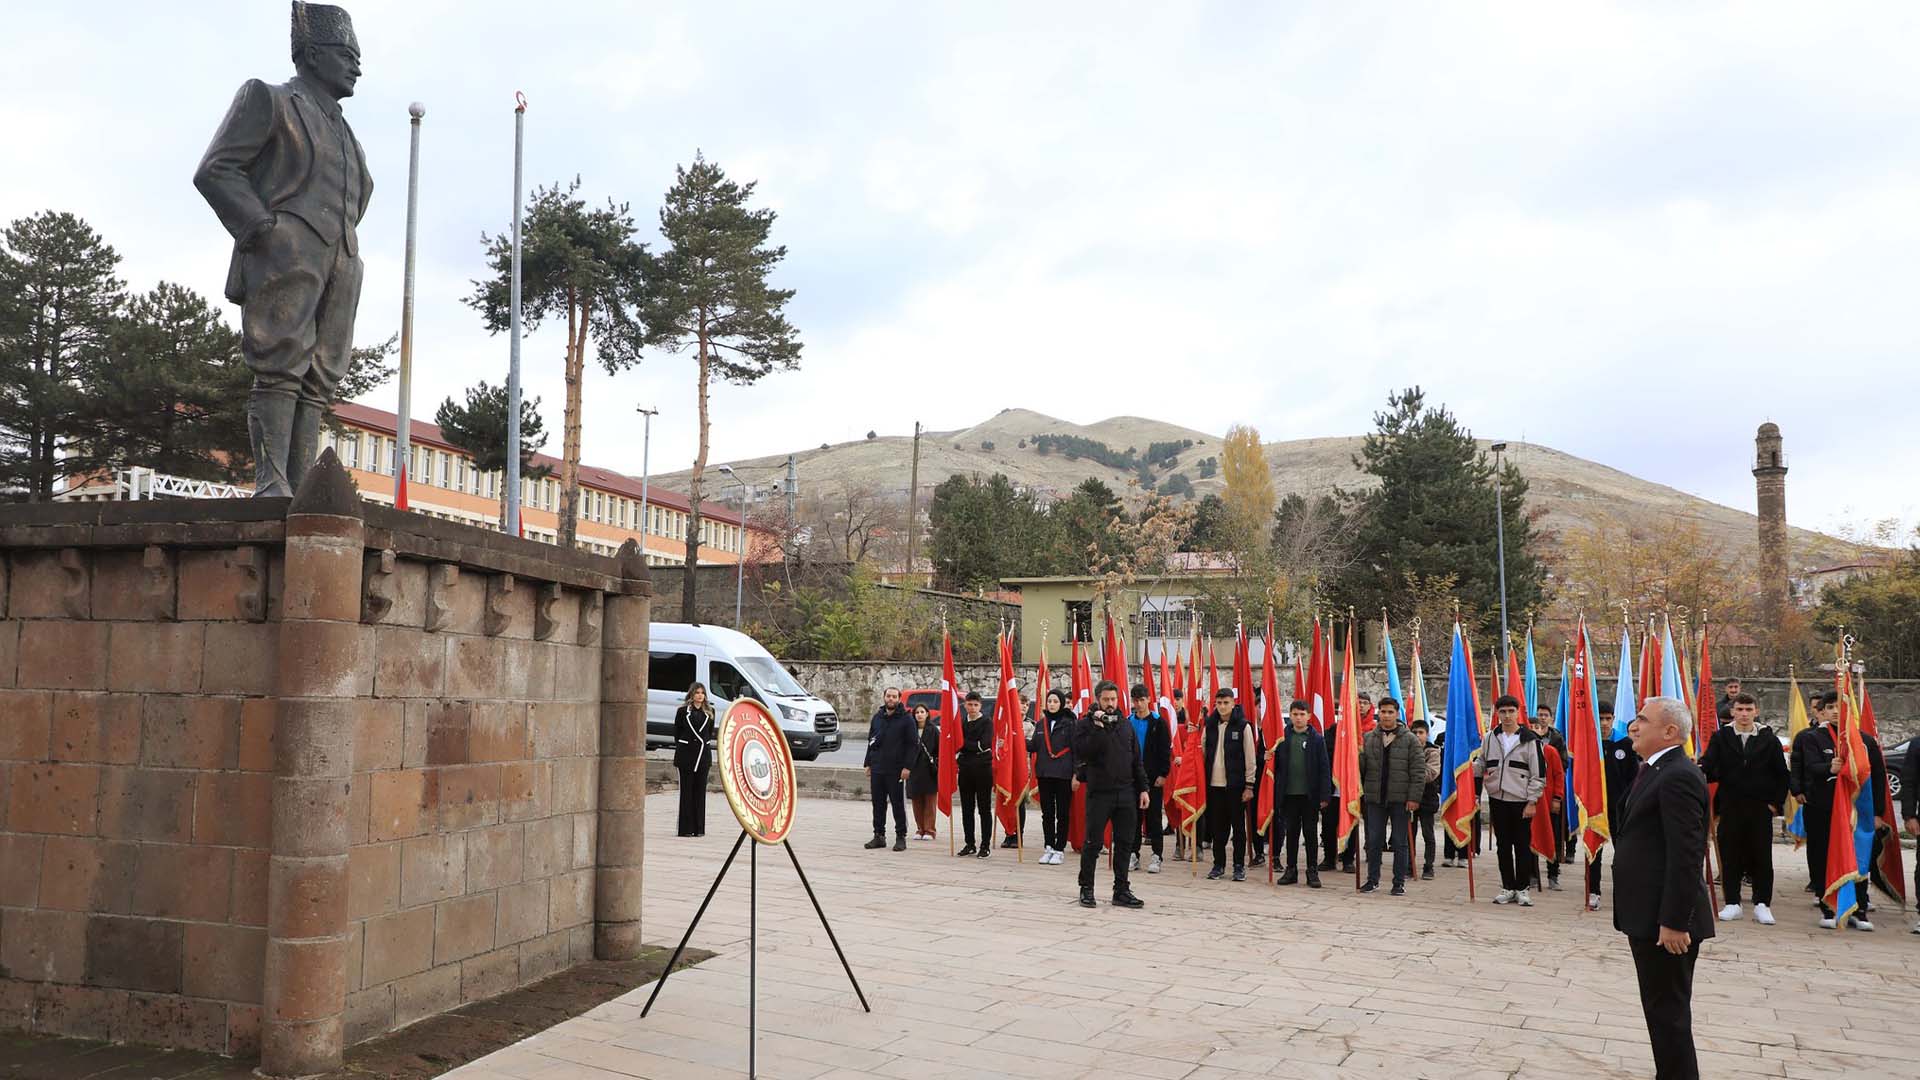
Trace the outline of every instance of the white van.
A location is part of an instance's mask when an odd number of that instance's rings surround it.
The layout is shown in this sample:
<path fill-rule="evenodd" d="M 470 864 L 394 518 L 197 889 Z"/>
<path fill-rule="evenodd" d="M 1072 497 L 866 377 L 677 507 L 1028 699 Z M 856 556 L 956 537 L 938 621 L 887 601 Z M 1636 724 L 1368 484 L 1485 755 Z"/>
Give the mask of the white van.
<path fill-rule="evenodd" d="M 648 748 L 672 745 L 674 716 L 685 700 L 687 690 L 695 681 L 705 684 L 719 716 L 737 700 L 748 696 L 762 702 L 778 720 L 796 759 L 813 761 L 819 754 L 839 749 L 841 741 L 833 706 L 803 688 L 765 647 L 745 634 L 724 627 L 682 623 L 653 623 L 650 629 L 648 716 Z"/>

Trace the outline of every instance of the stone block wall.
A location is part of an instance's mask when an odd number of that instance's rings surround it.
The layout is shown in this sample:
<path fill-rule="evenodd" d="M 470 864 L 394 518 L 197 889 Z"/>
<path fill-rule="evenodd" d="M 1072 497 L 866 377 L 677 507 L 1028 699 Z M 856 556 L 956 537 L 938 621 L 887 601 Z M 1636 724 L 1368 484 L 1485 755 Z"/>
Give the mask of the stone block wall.
<path fill-rule="evenodd" d="M 70 547 L 9 552 L 0 638 L 8 642 L 0 670 L 0 1024 L 88 1037 L 153 1042 L 242 1056 L 258 1052 L 266 938 L 273 745 L 274 556 L 265 545 L 237 545 L 188 550 L 153 546 L 101 551 Z"/>
<path fill-rule="evenodd" d="M 372 680 L 356 726 L 348 830 L 347 917 L 352 922 L 344 1038 L 350 1044 L 466 1002 L 492 996 L 591 957 L 598 793 L 601 598 L 552 584 L 539 585 L 420 561 L 371 556 L 367 571 L 388 604 L 374 627 Z"/>
<path fill-rule="evenodd" d="M 609 560 L 361 503 L 329 455 L 295 498 L 0 508 L 0 1011 L 0 1028 L 172 1045 L 260 1058 L 267 1073 L 296 1076 L 336 1067 L 345 1045 L 545 976 L 586 957 L 626 958 L 638 951 L 649 582 L 637 550 Z"/>

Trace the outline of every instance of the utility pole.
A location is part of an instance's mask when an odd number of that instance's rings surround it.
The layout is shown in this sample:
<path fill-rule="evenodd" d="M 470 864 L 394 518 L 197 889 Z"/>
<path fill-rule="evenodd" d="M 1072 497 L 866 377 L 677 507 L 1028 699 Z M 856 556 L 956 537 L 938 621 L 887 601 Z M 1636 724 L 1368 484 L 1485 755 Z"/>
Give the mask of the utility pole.
<path fill-rule="evenodd" d="M 912 446 L 909 497 L 909 517 L 907 529 L 907 555 L 905 571 L 911 581 L 915 572 L 915 562 L 917 531 L 918 466 L 921 423 L 915 420 Z"/>
<path fill-rule="evenodd" d="M 650 476 L 650 426 L 652 418 L 659 413 L 658 407 L 649 409 L 636 407 L 636 411 L 644 416 L 643 427 L 643 470 L 640 512 L 641 554 L 644 561 L 646 557 L 647 537 L 649 530 L 648 487 Z"/>
<path fill-rule="evenodd" d="M 797 460 L 795 455 L 789 454 L 786 461 L 786 468 L 785 491 L 787 506 L 786 516 L 789 529 L 791 529 L 795 516 L 795 507 L 797 492 Z"/>

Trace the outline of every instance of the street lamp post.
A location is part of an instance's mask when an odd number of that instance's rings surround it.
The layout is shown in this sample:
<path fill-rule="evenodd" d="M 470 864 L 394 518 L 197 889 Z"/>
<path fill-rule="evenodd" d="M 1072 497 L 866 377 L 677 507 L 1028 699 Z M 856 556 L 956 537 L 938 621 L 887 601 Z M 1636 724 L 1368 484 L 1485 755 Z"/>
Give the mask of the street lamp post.
<path fill-rule="evenodd" d="M 1511 651 L 1508 641 L 1508 615 L 1504 537 L 1502 454 L 1508 446 L 1505 442 L 1492 443 L 1490 448 L 1495 458 L 1497 551 L 1503 656 Z"/>
<path fill-rule="evenodd" d="M 734 629 L 739 630 L 742 624 L 742 607 L 744 578 L 745 546 L 744 541 L 741 546 L 742 550 L 736 553 L 736 605 Z M 730 465 L 720 465 L 717 471 L 727 476 L 742 487 L 742 506 L 743 534 L 748 505 L 751 498 L 751 489 Z"/>
<path fill-rule="evenodd" d="M 648 486 L 650 474 L 650 424 L 653 417 L 659 413 L 657 408 L 649 409 L 636 407 L 636 411 L 644 417 L 643 426 L 643 472 L 640 511 L 641 553 L 643 563 L 646 558 L 647 537 L 650 523 L 648 505 Z"/>

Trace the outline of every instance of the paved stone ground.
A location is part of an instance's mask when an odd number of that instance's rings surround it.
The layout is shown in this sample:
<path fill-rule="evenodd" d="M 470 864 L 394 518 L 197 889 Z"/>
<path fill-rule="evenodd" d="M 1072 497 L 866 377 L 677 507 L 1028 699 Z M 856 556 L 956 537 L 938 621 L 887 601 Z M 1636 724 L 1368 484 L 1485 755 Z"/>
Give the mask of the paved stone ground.
<path fill-rule="evenodd" d="M 1479 864 L 1480 903 L 1467 903 L 1465 871 L 1447 871 L 1401 898 L 1356 895 L 1337 873 L 1323 891 L 1189 879 L 1182 863 L 1136 881 L 1145 911 L 1112 910 L 1103 866 L 1097 912 L 1074 906 L 1073 866 L 1043 867 L 997 850 L 988 861 L 948 859 L 946 842 L 910 843 L 907 853 L 861 851 L 871 820 L 863 804 L 813 799 L 802 802 L 796 844 L 876 1012 L 862 1014 L 782 851 L 760 852 L 759 1075 L 790 1078 L 1099 1077 L 1204 1080 L 1251 1076 L 1509 1078 L 1649 1076 L 1652 1070 L 1628 953 L 1607 912 L 1581 914 L 1577 892 L 1546 893 L 1532 910 L 1491 906 L 1492 865 Z M 1703 1072 L 1710 1077 L 1914 1077 L 1920 1056 L 1913 1001 L 1920 992 L 1920 943 L 1898 912 L 1883 910 L 1877 934 L 1822 931 L 1815 927 L 1801 855 L 1777 847 L 1779 925 L 1723 924 L 1698 965 L 1694 1012 Z M 739 1077 L 746 1067 L 747 881 L 744 851 L 693 941 L 721 955 L 671 977 L 652 1016 L 640 1019 L 646 987 L 450 1074 L 463 1080 Z M 710 836 L 694 841 L 673 837 L 674 794 L 653 796 L 649 810 L 645 931 L 650 942 L 676 942 L 736 835 L 723 799 L 709 799 Z"/>

